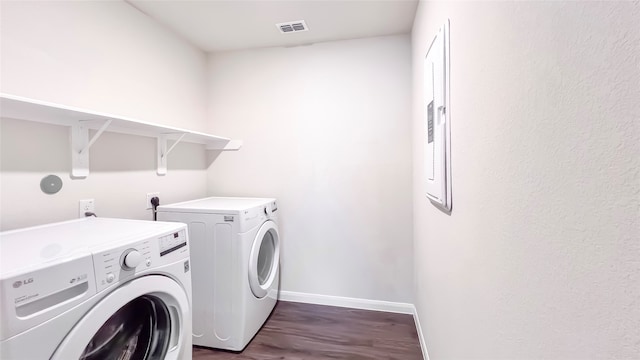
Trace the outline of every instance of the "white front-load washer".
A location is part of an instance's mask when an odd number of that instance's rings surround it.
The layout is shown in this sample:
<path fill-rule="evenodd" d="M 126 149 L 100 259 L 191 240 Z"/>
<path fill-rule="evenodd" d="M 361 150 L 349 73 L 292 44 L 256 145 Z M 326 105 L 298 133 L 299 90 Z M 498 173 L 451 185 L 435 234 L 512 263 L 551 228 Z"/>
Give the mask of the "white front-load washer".
<path fill-rule="evenodd" d="M 191 325 L 191 285 L 188 235 L 185 224 L 89 217 L 81 219 L 0 233 L 0 286 L 1 292 L 0 343 L 0 360 L 90 360 L 105 359 L 138 360 L 188 360 L 192 358 Z"/>
<path fill-rule="evenodd" d="M 230 198 L 213 197 L 158 207 L 157 214 L 159 220 L 187 223 L 190 234 L 193 288 L 193 341 L 194 345 L 237 351 L 242 351 L 262 326 L 272 311 L 277 301 L 279 286 L 279 272 L 280 240 L 277 221 L 277 207 L 275 199 L 251 198 Z"/>

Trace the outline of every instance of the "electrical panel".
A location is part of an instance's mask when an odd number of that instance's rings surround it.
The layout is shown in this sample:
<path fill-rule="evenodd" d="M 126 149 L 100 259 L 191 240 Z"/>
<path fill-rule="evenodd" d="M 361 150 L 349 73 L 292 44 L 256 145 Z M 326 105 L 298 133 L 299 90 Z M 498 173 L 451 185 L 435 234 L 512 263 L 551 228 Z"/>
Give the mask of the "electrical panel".
<path fill-rule="evenodd" d="M 424 136 L 425 150 L 425 169 L 427 196 L 433 204 L 445 211 L 450 212 L 452 207 L 451 186 L 451 158 L 450 129 L 449 83 L 449 21 L 444 26 L 440 28 L 427 53 L 424 64 L 424 110 L 425 132 Z"/>

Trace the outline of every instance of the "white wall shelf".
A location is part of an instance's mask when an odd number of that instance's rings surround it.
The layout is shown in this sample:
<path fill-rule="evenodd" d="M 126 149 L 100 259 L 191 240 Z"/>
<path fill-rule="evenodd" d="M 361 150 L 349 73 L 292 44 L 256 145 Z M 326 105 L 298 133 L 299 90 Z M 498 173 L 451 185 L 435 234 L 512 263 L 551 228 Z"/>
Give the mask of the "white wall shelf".
<path fill-rule="evenodd" d="M 204 144 L 207 150 L 230 151 L 240 150 L 242 141 L 179 128 L 155 124 L 125 117 L 118 116 L 36 100 L 0 93 L 0 116 L 13 119 L 33 121 L 70 127 L 71 134 L 72 178 L 85 178 L 89 173 L 89 149 L 104 131 L 108 131 L 156 138 L 158 146 L 157 165 L 157 175 L 165 175 L 167 171 L 167 158 L 169 154 L 179 142 L 186 142 Z M 95 130 L 93 137 L 89 137 L 89 130 Z M 172 146 L 167 146 L 169 141 L 173 141 Z"/>

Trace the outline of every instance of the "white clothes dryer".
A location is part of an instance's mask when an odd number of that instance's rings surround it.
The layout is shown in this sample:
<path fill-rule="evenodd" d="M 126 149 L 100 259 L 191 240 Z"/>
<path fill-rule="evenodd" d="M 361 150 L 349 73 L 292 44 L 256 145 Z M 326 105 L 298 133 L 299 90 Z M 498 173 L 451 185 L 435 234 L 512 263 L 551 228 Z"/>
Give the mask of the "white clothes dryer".
<path fill-rule="evenodd" d="M 4 360 L 86 360 L 109 359 L 146 360 L 190 360 L 192 356 L 191 327 L 191 288 L 188 235 L 184 224 L 88 217 L 81 219 L 0 233 L 0 284 L 2 300 L 0 308 L 0 358 Z"/>
<path fill-rule="evenodd" d="M 237 351 L 242 351 L 262 326 L 272 311 L 278 299 L 280 243 L 277 220 L 277 205 L 275 199 L 250 198 L 230 198 L 213 197 L 158 207 L 158 220 L 183 222 L 188 225 L 191 242 L 191 252 L 193 287 L 194 345 Z"/>

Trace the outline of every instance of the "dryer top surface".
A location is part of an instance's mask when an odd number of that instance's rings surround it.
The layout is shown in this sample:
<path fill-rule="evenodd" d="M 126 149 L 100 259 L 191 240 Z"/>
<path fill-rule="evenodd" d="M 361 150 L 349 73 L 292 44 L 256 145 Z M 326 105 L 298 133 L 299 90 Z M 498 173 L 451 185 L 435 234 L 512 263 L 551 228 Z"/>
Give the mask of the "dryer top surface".
<path fill-rule="evenodd" d="M 269 204 L 276 200 L 272 198 L 245 198 L 223 197 L 211 197 L 184 202 L 168 205 L 162 205 L 158 207 L 158 211 L 198 212 L 213 213 L 217 212 L 236 213 L 243 210 L 253 209 L 253 208 Z"/>

